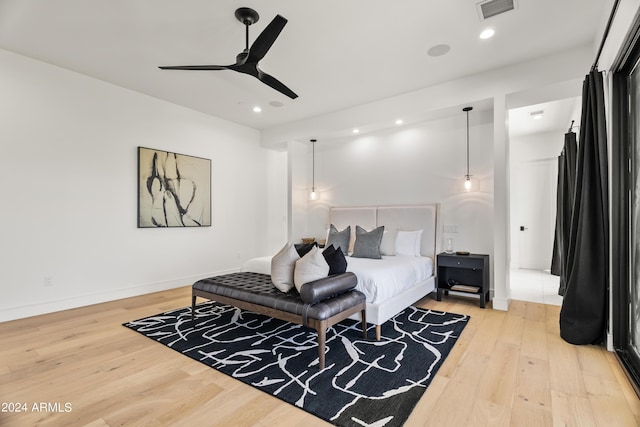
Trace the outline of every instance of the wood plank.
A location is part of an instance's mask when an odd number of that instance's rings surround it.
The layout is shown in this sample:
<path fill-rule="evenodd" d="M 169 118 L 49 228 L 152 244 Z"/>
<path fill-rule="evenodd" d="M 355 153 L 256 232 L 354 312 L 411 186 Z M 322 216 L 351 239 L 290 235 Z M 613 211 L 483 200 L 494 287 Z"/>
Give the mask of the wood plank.
<path fill-rule="evenodd" d="M 470 422 L 466 425 L 475 426 L 510 427 L 510 422 L 511 406 L 499 405 L 495 403 L 479 399 L 474 402 L 470 418 Z"/>
<path fill-rule="evenodd" d="M 522 316 L 509 315 L 508 313 L 505 320 L 502 325 L 502 329 L 499 334 L 498 341 L 505 344 L 509 344 L 517 346 L 521 346 L 523 339 L 523 335 L 525 320 Z"/>
<path fill-rule="evenodd" d="M 621 388 L 617 381 L 594 376 L 584 373 L 585 385 L 588 393 L 588 397 L 596 423 L 599 425 L 624 426 L 632 426 L 635 420 L 634 415 L 631 410 L 625 399 Z"/>
<path fill-rule="evenodd" d="M 439 425 L 456 426 L 468 425 L 473 413 L 474 404 L 478 399 L 478 394 L 484 371 L 491 357 L 487 356 L 473 355 L 468 352 L 461 361 L 459 368 L 449 380 L 445 388 L 442 393 L 438 404 L 434 409 L 429 418 L 430 425 Z"/>
<path fill-rule="evenodd" d="M 551 404 L 549 362 L 546 360 L 532 358 L 521 354 L 519 364 L 515 390 L 514 399 L 529 402 L 542 408 L 550 408 Z"/>
<path fill-rule="evenodd" d="M 521 349 L 523 355 L 533 358 L 540 359 L 547 359 L 549 353 L 547 345 L 547 340 L 546 323 L 542 321 L 533 321 L 529 319 L 524 319 L 523 334 Z"/>
<path fill-rule="evenodd" d="M 494 356 L 490 358 L 481 378 L 481 383 L 479 388 L 478 397 L 484 401 L 492 403 L 502 407 L 509 407 L 511 406 L 516 385 L 516 380 L 518 371 L 519 357 L 519 348 L 510 344 L 505 344 L 500 342 L 496 344 Z"/>
<path fill-rule="evenodd" d="M 474 332 L 474 338 L 467 350 L 477 355 L 482 355 L 489 356 L 494 354 L 495 345 L 503 323 L 506 317 L 503 313 L 493 310 L 489 310 L 485 315 L 480 328 Z"/>
<path fill-rule="evenodd" d="M 577 354 L 576 346 L 570 344 L 566 342 L 559 336 L 551 334 L 547 334 L 548 348 L 548 355 L 550 370 L 551 389 L 560 392 L 573 396 L 583 397 L 587 396 Z"/>
<path fill-rule="evenodd" d="M 626 401 L 634 415 L 638 418 L 640 418 L 640 400 L 628 378 L 614 353 L 608 352 L 605 355 L 608 361 L 608 364 L 613 373 L 616 380 L 622 391 Z"/>
<path fill-rule="evenodd" d="M 602 347 L 593 345 L 583 345 L 579 346 L 575 346 L 576 351 L 581 370 L 584 375 L 594 376 L 602 379 L 611 380 L 615 380 L 615 376 L 609 366 L 606 356 L 606 352 L 602 352 Z"/>
<path fill-rule="evenodd" d="M 597 426 L 593 413 L 589 399 L 585 397 L 570 394 L 559 391 L 552 390 L 551 395 L 552 403 L 553 425 L 556 426 L 579 427 L 586 427 Z"/>
<path fill-rule="evenodd" d="M 436 407 L 439 403 L 442 395 L 449 382 L 449 379 L 437 374 L 421 398 L 418 404 L 405 423 L 404 427 L 422 426 L 426 420 L 430 418 Z"/>

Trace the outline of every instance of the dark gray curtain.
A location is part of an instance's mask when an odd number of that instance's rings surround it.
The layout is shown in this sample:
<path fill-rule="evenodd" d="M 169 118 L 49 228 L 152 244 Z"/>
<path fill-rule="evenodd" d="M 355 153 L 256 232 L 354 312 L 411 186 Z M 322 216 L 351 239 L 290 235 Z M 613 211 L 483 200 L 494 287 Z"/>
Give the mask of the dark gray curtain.
<path fill-rule="evenodd" d="M 551 274 L 560 276 L 560 284 L 558 292 L 559 295 L 564 295 L 566 288 L 566 274 L 562 274 L 566 270 L 568 253 L 569 235 L 574 198 L 576 169 L 577 145 L 576 135 L 573 131 L 565 134 L 563 151 L 558 159 L 557 207 L 554 244 L 551 268 Z"/>
<path fill-rule="evenodd" d="M 608 202 L 608 175 L 603 75 L 594 68 L 584 79 L 582 97 L 582 114 L 576 168 L 575 194 L 570 224 L 566 271 L 562 272 L 565 278 L 566 288 L 560 315 L 560 335 L 565 341 L 575 344 L 593 344 L 602 342 L 605 336 L 608 312 L 609 227 Z"/>

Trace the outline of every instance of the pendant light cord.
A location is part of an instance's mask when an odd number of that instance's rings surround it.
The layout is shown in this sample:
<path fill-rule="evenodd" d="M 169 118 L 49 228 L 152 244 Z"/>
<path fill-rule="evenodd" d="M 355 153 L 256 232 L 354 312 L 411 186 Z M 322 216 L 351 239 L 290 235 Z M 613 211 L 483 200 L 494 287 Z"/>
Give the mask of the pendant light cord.
<path fill-rule="evenodd" d="M 467 118 L 466 116 L 467 121 L 466 125 L 467 135 L 467 172 L 465 177 L 467 181 L 470 179 L 469 168 L 469 159 L 470 155 L 469 144 L 469 112 L 474 108 L 470 106 L 462 108 L 465 113 L 466 111 Z"/>
<path fill-rule="evenodd" d="M 315 192 L 315 144 L 316 140 L 312 138 L 311 143 L 312 141 L 312 192 Z"/>
<path fill-rule="evenodd" d="M 467 117 L 467 172 L 466 176 L 468 180 L 469 177 L 469 110 L 466 111 Z"/>

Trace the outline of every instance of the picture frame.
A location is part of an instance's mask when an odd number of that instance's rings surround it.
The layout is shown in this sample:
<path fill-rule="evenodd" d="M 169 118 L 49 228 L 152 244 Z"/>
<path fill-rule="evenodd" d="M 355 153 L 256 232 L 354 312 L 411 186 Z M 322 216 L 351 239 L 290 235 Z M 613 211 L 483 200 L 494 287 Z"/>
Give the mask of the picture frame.
<path fill-rule="evenodd" d="M 191 227 L 206 227 L 211 226 L 211 160 L 204 158 L 160 150 L 143 147 L 138 147 L 138 217 L 137 224 L 138 228 Z"/>

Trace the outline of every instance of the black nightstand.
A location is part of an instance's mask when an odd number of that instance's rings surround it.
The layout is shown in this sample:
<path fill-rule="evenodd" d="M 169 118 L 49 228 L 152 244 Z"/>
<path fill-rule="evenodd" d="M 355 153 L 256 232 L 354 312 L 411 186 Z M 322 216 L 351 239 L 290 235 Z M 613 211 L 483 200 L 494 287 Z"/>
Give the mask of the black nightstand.
<path fill-rule="evenodd" d="M 441 253 L 437 255 L 437 300 L 441 301 L 443 291 L 447 294 L 451 291 L 465 295 L 479 295 L 480 307 L 485 309 L 485 303 L 489 301 L 490 297 L 489 280 L 489 255 L 479 254 L 460 255 L 454 254 Z"/>

